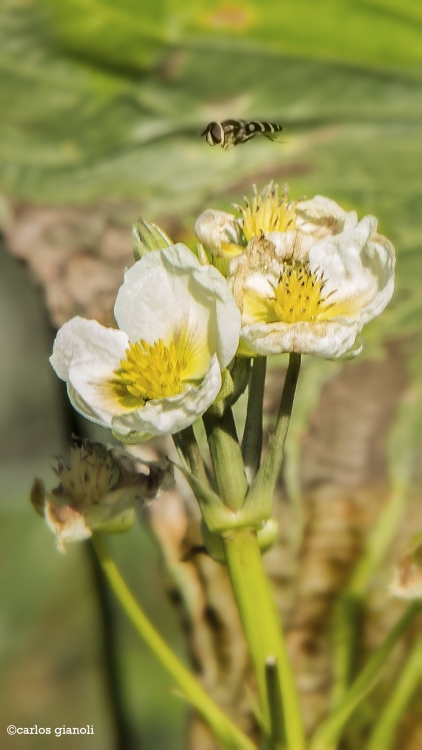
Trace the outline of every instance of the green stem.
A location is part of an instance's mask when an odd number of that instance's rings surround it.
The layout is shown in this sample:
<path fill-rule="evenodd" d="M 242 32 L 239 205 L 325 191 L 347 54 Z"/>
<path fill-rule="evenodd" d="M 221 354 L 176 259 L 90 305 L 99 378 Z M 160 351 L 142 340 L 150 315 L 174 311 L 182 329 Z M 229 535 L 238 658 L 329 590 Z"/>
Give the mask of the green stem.
<path fill-rule="evenodd" d="M 204 414 L 203 418 L 208 440 L 218 493 L 228 507 L 235 512 L 241 508 L 248 488 L 244 470 L 244 466 L 232 410 L 228 406 L 221 417 L 209 412 Z"/>
<path fill-rule="evenodd" d="M 262 423 L 263 419 L 263 402 L 265 386 L 266 370 L 267 362 L 266 357 L 256 357 L 253 362 L 248 392 L 248 397 L 247 412 L 242 445 L 242 453 L 244 461 L 246 477 L 249 483 L 253 480 L 260 466 L 262 449 L 263 429 Z"/>
<path fill-rule="evenodd" d="M 270 438 L 266 454 L 262 462 L 259 470 L 248 492 L 243 509 L 246 514 L 252 513 L 258 518 L 265 520 L 271 517 L 275 490 L 283 461 L 285 442 L 289 425 L 301 362 L 301 355 L 296 353 L 290 353 L 289 362 L 274 431 Z"/>
<path fill-rule="evenodd" d="M 399 676 L 398 680 L 394 686 L 390 697 L 381 713 L 381 714 L 369 739 L 366 750 L 389 750 L 393 744 L 398 724 L 401 720 L 408 704 L 413 694 L 422 680 L 422 638 L 420 637 L 415 643 Z"/>
<path fill-rule="evenodd" d="M 380 675 L 381 670 L 394 647 L 420 610 L 420 603 L 412 602 L 381 645 L 372 656 L 345 696 L 339 707 L 320 725 L 313 738 L 310 745 L 310 750 L 334 750 L 341 735 L 345 725 L 355 709 L 375 685 Z"/>
<path fill-rule="evenodd" d="M 331 699 L 331 709 L 336 709 L 342 702 L 352 682 L 355 677 L 364 605 L 362 598 L 351 595 L 346 592 L 339 597 L 334 606 L 333 651 L 333 672 L 334 678 Z"/>
<path fill-rule="evenodd" d="M 393 427 L 390 433 L 388 443 L 388 459 L 391 490 L 388 500 L 367 540 L 364 553 L 355 570 L 348 588 L 348 593 L 355 596 L 362 596 L 365 592 L 371 576 L 379 565 L 396 533 L 397 527 L 405 508 L 414 465 L 416 431 L 418 427 L 418 416 L 420 412 L 418 406 L 419 394 L 410 393 L 401 405 Z"/>
<path fill-rule="evenodd" d="M 266 664 L 266 682 L 270 721 L 272 750 L 281 750 L 285 742 L 285 732 L 282 697 L 280 691 L 280 680 L 278 672 L 278 665 L 275 656 L 267 657 Z"/>
<path fill-rule="evenodd" d="M 356 597 L 363 596 L 371 577 L 380 563 L 397 530 L 398 524 L 402 515 L 407 498 L 410 476 L 405 481 L 397 482 L 392 489 L 390 497 L 373 530 L 368 537 L 364 554 L 357 564 L 346 593 Z"/>
<path fill-rule="evenodd" d="M 380 514 L 373 529 L 367 537 L 364 552 L 357 564 L 347 588 L 341 596 L 336 606 L 334 625 L 334 668 L 333 705 L 337 706 L 344 696 L 353 676 L 353 666 L 359 631 L 360 614 L 364 606 L 363 599 L 371 578 L 384 556 L 395 534 L 406 505 L 414 461 L 415 428 L 417 428 L 418 402 L 419 395 L 410 393 L 401 405 L 388 441 L 389 470 L 391 489 L 388 500 Z"/>
<path fill-rule="evenodd" d="M 305 739 L 296 686 L 279 621 L 278 615 L 268 580 L 264 570 L 255 532 L 247 530 L 235 530 L 224 535 L 223 540 L 227 565 L 241 621 L 249 649 L 257 681 L 261 706 L 267 734 L 270 734 L 271 720 L 267 692 L 266 663 L 269 657 L 276 660 L 280 693 L 282 697 L 286 737 L 289 750 L 305 750 Z"/>
<path fill-rule="evenodd" d="M 174 434 L 173 438 L 175 445 L 182 460 L 186 462 L 187 466 L 195 477 L 201 481 L 204 485 L 208 486 L 209 484 L 204 463 L 192 426 Z"/>
<path fill-rule="evenodd" d="M 202 716 L 208 724 L 224 750 L 256 750 L 256 746 L 232 723 L 211 699 L 192 675 L 173 653 L 152 625 L 134 598 L 124 581 L 110 555 L 102 537 L 98 534 L 94 534 L 92 540 L 93 545 L 105 574 L 115 594 L 130 620 L 142 638 L 180 688 L 184 696 Z"/>

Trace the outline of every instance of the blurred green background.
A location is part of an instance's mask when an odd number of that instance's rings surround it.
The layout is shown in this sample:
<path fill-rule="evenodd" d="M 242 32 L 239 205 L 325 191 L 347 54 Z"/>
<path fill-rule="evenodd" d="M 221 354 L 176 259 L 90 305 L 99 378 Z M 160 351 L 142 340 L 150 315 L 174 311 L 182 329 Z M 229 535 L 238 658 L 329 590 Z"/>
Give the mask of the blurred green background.
<path fill-rule="evenodd" d="M 123 225 L 140 214 L 173 229 L 178 238 L 191 243 L 193 218 L 206 206 L 227 209 L 256 183 L 260 189 L 271 179 L 289 183 L 292 198 L 325 194 L 347 207 L 379 217 L 380 231 L 392 239 L 398 252 L 397 291 L 388 312 L 368 327 L 366 356 L 378 356 L 386 339 L 408 342 L 409 369 L 419 389 L 421 377 L 422 251 L 422 8 L 419 0 L 219 0 L 171 0 L 2 0 L 0 7 L 0 190 L 5 200 L 0 206 L 0 219 L 6 229 L 11 205 L 95 207 L 122 216 Z M 102 670 L 98 604 L 93 594 L 92 570 L 84 547 L 71 548 L 65 557 L 57 555 L 52 537 L 27 504 L 29 488 L 35 474 L 52 486 L 51 456 L 61 451 L 70 431 L 64 395 L 47 362 L 54 333 L 45 312 L 42 294 L 2 246 L 0 284 L 1 389 L 0 536 L 2 599 L 0 620 L 2 749 L 51 747 L 55 737 L 6 737 L 5 728 L 10 723 L 20 726 L 95 726 L 95 737 L 61 737 L 61 748 L 115 748 Z M 118 614 L 120 664 L 129 718 L 138 737 L 134 746 L 151 750 L 184 748 L 185 706 L 167 691 L 168 680 Z M 113 539 L 113 550 L 133 588 L 160 629 L 183 657 L 183 636 L 161 584 L 159 555 L 146 530 L 139 526 L 123 538 Z M 230 118 L 267 119 L 285 125 L 282 144 L 257 139 L 227 152 L 209 147 L 198 135 L 209 120 Z"/>

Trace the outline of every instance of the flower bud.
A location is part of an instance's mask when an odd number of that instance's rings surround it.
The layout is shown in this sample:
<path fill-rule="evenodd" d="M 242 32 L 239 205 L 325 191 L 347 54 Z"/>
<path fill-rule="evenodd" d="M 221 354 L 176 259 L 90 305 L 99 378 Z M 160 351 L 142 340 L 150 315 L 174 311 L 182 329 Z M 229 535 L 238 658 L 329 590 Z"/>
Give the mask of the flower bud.
<path fill-rule="evenodd" d="M 195 234 L 200 243 L 206 247 L 212 254 L 215 258 L 224 257 L 230 258 L 243 252 L 245 244 L 243 233 L 237 218 L 230 214 L 218 210 L 208 209 L 201 214 L 196 221 L 194 227 Z"/>
<path fill-rule="evenodd" d="M 173 245 L 172 241 L 162 229 L 153 223 L 148 223 L 139 217 L 132 227 L 132 241 L 134 256 L 136 261 L 140 260 L 145 254 L 151 251 L 164 248 Z"/>

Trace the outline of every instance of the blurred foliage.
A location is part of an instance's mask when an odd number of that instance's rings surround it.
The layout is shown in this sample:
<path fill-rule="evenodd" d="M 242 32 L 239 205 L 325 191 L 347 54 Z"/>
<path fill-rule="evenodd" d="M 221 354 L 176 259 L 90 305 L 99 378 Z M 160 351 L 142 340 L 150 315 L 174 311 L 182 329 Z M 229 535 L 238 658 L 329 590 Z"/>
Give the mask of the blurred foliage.
<path fill-rule="evenodd" d="M 131 201 L 149 222 L 166 217 L 191 228 L 195 214 L 207 206 L 226 209 L 256 182 L 261 186 L 271 178 L 289 182 L 292 196 L 327 194 L 345 206 L 380 217 L 380 230 L 392 239 L 398 252 L 397 291 L 387 311 L 365 329 L 366 356 L 381 356 L 385 340 L 400 340 L 418 389 L 422 387 L 422 235 L 420 207 L 422 196 L 422 10 L 418 0 L 205 0 L 142 0 L 3 0 L 0 6 L 0 191 L 13 200 L 55 205 Z M 24 660 L 39 647 L 46 628 L 66 614 L 70 596 L 77 623 L 65 632 L 79 643 L 88 616 L 79 601 L 79 584 L 88 607 L 82 559 L 56 563 L 56 552 L 40 554 L 49 533 L 23 517 L 24 487 L 35 466 L 17 461 L 16 467 L 2 465 L 2 486 L 15 494 L 4 493 L 4 556 L 15 573 L 8 597 L 11 619 L 5 622 L 5 644 L 10 633 L 33 639 L 26 645 L 18 639 L 9 653 L 23 652 L 17 664 L 16 696 L 25 680 Z M 25 376 L 38 350 L 46 360 L 49 346 L 39 331 L 22 336 L 20 318 L 2 313 L 15 323 L 1 329 L 10 353 L 22 341 L 14 366 L 11 353 L 3 372 L 16 390 L 19 416 L 7 400 L 5 436 L 19 424 L 15 449 L 8 436 L 2 444 L 6 459 L 18 458 L 17 446 L 43 470 L 50 443 L 60 444 L 62 436 L 51 431 L 45 373 L 30 390 Z M 229 151 L 208 147 L 198 135 L 208 121 L 230 117 L 257 118 L 283 123 L 286 131 L 282 145 L 256 140 Z M 159 725 L 157 703 L 147 701 L 153 667 L 130 641 L 123 657 L 129 677 L 134 717 L 140 707 L 148 748 L 161 744 L 148 735 L 148 725 Z M 298 437 L 331 365 L 315 362 L 311 366 L 313 390 L 293 426 L 291 437 Z M 68 647 L 61 670 L 75 659 L 83 659 L 90 680 L 95 666 L 86 646 L 81 652 Z M 290 441 L 291 464 L 287 477 L 292 496 L 297 492 L 298 455 Z M 159 589 L 141 569 L 143 599 L 151 602 Z M 175 623 L 163 600 L 155 613 L 162 622 Z M 71 589 L 56 600 L 69 570 L 76 576 Z M 21 698 L 23 718 L 39 717 L 39 713 Z M 38 598 L 46 576 L 52 585 L 47 603 Z M 15 624 L 32 617 L 36 626 L 31 635 Z M 57 723 L 70 720 L 67 709 L 57 705 Z M 139 552 L 128 544 L 126 568 Z M 29 309 L 31 318 L 40 332 L 44 325 Z M 62 647 L 56 634 L 51 642 L 53 651 Z M 83 713 L 76 706 L 73 715 L 78 724 Z M 17 555 L 23 540 L 27 558 Z M 174 703 L 166 699 L 166 713 Z M 24 350 L 31 361 L 20 358 Z M 40 560 L 31 571 L 31 560 Z"/>

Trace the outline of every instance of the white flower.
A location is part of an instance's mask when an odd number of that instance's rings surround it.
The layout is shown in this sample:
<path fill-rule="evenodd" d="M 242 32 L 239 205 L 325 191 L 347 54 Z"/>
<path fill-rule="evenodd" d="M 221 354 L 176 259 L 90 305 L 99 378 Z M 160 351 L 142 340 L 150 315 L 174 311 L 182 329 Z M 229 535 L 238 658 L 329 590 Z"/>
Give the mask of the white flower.
<path fill-rule="evenodd" d="M 244 253 L 233 258 L 229 265 L 228 280 L 242 314 L 241 345 L 245 353 L 264 355 L 286 352 L 297 352 L 325 358 L 335 358 L 359 353 L 361 349 L 356 343 L 356 338 L 363 326 L 383 311 L 393 295 L 395 255 L 392 243 L 376 232 L 377 220 L 369 215 L 357 224 L 352 215 L 339 219 L 342 229 L 337 233 L 330 233 L 322 222 L 324 238 L 318 241 L 314 233 L 307 233 L 302 226 L 294 231 L 265 233 L 261 238 L 253 237 Z"/>
<path fill-rule="evenodd" d="M 112 429 L 121 438 L 140 441 L 153 435 L 174 433 L 187 427 L 203 414 L 217 396 L 221 383 L 221 371 L 232 359 L 237 349 L 240 326 L 239 312 L 225 279 L 213 266 L 201 266 L 193 253 L 183 245 L 179 244 L 161 250 L 151 251 L 127 271 L 115 305 L 115 317 L 120 330 L 105 328 L 97 322 L 76 317 L 64 325 L 58 332 L 50 361 L 58 376 L 67 382 L 69 396 L 76 409 L 89 419 Z"/>

